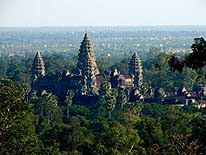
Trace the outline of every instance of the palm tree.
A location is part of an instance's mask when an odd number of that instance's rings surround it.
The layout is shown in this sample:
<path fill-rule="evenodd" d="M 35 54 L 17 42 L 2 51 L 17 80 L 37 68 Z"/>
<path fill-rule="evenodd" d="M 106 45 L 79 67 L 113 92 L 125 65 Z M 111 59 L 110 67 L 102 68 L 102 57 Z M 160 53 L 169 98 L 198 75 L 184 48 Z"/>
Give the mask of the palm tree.
<path fill-rule="evenodd" d="M 69 116 L 70 112 L 69 114 L 70 110 L 70 106 L 72 105 L 72 100 L 74 96 L 74 92 L 70 90 L 70 91 L 67 92 L 67 95 L 65 100 L 66 108 L 66 118 L 69 119 Z"/>

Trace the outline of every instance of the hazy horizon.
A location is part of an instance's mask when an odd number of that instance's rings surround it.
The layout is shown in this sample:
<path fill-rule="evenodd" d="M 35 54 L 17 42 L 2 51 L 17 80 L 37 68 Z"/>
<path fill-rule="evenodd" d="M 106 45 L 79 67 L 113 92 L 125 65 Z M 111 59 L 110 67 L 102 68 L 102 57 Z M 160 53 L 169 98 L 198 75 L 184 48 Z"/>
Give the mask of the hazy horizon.
<path fill-rule="evenodd" d="M 139 0 L 89 0 L 85 1 L 81 0 L 34 0 L 36 1 L 28 0 L 0 0 L 0 10 L 1 8 L 0 17 L 0 27 L 65 27 L 98 26 L 182 26 L 180 25 L 187 26 L 205 26 L 206 24 L 206 4 L 205 0 L 154 0 L 156 1 L 146 0 L 143 1 Z"/>
<path fill-rule="evenodd" d="M 180 25 L 168 25 L 164 24 L 166 25 L 76 25 L 78 26 L 68 25 L 63 26 L 59 25 L 32 25 L 34 26 L 26 25 L 27 26 L 21 25 L 9 25 L 11 26 L 7 25 L 5 26 L 0 25 L 0 28 L 93 28 L 91 27 L 101 28 L 101 27 L 103 28 L 112 27 L 110 28 L 115 27 L 113 28 L 117 27 L 124 28 L 124 27 L 137 28 L 158 27 L 178 27 L 176 28 L 185 27 L 204 27 L 205 29 L 206 25 L 206 24 L 198 25 L 182 25 L 184 24 Z"/>

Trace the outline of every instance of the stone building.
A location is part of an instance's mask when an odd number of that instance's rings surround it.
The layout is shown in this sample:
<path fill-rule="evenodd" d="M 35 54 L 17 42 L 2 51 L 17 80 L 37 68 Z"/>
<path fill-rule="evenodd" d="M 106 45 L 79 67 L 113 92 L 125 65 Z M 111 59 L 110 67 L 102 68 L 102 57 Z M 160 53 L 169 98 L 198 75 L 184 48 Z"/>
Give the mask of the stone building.
<path fill-rule="evenodd" d="M 94 51 L 93 47 L 92 42 L 89 38 L 87 34 L 88 33 L 86 33 L 82 42 L 81 43 L 78 56 L 77 69 L 81 70 L 79 71 L 84 71 L 86 66 L 85 66 L 88 60 L 89 59 L 91 66 L 93 70 L 93 74 L 96 75 L 100 74 L 99 73 L 99 71 L 96 64 L 96 60 L 95 58 Z"/>
<path fill-rule="evenodd" d="M 124 75 L 120 74 L 117 70 L 111 72 L 110 76 L 104 74 L 100 74 L 97 66 L 93 47 L 92 42 L 89 38 L 86 33 L 83 40 L 81 43 L 78 56 L 78 61 L 76 67 L 79 73 L 73 74 L 68 71 L 64 71 L 57 73 L 54 75 L 46 75 L 45 65 L 44 61 L 42 57 L 41 52 L 37 52 L 33 62 L 32 69 L 32 83 L 31 81 L 32 92 L 40 96 L 45 92 L 52 93 L 57 96 L 60 104 L 63 104 L 68 91 L 73 90 L 76 94 L 75 98 L 78 104 L 79 103 L 85 104 L 96 103 L 99 93 L 98 91 L 100 86 L 102 82 L 106 81 L 110 82 L 113 88 L 127 89 L 129 93 L 137 89 L 139 90 L 142 86 L 142 82 L 143 78 L 142 73 L 142 68 L 141 61 L 139 57 L 136 52 L 132 57 L 130 63 L 130 69 L 128 75 Z"/>
<path fill-rule="evenodd" d="M 40 77 L 41 77 L 45 76 L 46 73 L 45 68 L 45 64 L 44 62 L 40 51 L 37 51 L 37 52 L 32 65 L 32 81 L 33 81 L 39 78 Z"/>
<path fill-rule="evenodd" d="M 142 66 L 140 58 L 136 52 L 135 52 L 132 57 L 130 61 L 130 65 L 129 72 L 132 76 L 133 74 L 134 80 L 134 87 L 136 87 L 140 89 L 141 89 L 143 82 Z"/>
<path fill-rule="evenodd" d="M 96 77 L 99 73 L 99 71 L 97 67 L 92 44 L 91 40 L 88 37 L 86 33 L 83 40 L 81 43 L 79 52 L 78 57 L 77 68 L 81 74 L 79 75 L 83 77 L 82 81 L 81 94 L 84 95 L 91 96 L 98 95 L 97 82 Z"/>

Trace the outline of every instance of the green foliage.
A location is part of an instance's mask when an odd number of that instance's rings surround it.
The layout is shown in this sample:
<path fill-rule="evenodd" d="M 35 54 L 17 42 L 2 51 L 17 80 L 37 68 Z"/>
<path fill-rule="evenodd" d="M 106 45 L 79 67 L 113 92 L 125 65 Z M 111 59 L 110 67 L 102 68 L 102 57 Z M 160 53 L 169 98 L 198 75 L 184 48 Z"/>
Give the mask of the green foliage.
<path fill-rule="evenodd" d="M 0 121 L 1 125 L 0 132 L 0 154 L 64 154 L 89 154 L 112 155 L 133 155 L 140 154 L 145 155 L 174 154 L 205 154 L 206 140 L 205 142 L 206 121 L 205 110 L 199 110 L 195 107 L 188 106 L 186 107 L 180 107 L 156 104 L 136 103 L 125 104 L 122 108 L 115 107 L 116 103 L 116 98 L 122 93 L 112 89 L 108 95 L 99 97 L 97 107 L 77 105 L 72 103 L 72 98 L 73 94 L 71 91 L 66 98 L 67 105 L 69 105 L 69 118 L 63 119 L 67 114 L 62 112 L 57 104 L 57 98 L 50 94 L 45 94 L 41 97 L 33 97 L 31 104 L 24 102 L 25 93 L 25 89 L 17 86 L 9 80 L 2 80 L 0 87 L 0 107 L 1 105 L 0 114 L 1 114 Z M 112 117 L 108 117 L 108 112 L 113 113 Z M 34 115 L 32 111 L 33 107 Z"/>
<path fill-rule="evenodd" d="M 38 98 L 36 97 L 33 98 L 31 102 L 33 106 L 34 112 L 34 113 L 37 117 L 36 122 L 37 123 L 39 127 L 42 121 L 46 121 L 48 125 L 52 127 L 61 122 L 62 122 L 62 113 L 60 109 L 57 104 L 57 99 L 54 95 L 50 94 L 44 94 L 43 96 Z"/>
<path fill-rule="evenodd" d="M 125 92 L 123 91 L 125 90 L 121 90 L 118 94 L 117 101 L 121 106 L 121 108 L 123 108 L 127 101 L 127 97 Z"/>
<path fill-rule="evenodd" d="M 75 95 L 73 91 L 68 91 L 65 101 L 66 113 L 66 118 L 69 119 L 70 106 L 71 106 L 73 101 L 72 100 L 74 96 Z"/>
<path fill-rule="evenodd" d="M 200 38 L 195 38 L 194 41 L 195 42 L 191 47 L 191 48 L 193 51 L 193 52 L 189 54 L 186 58 L 185 62 L 187 67 L 197 70 L 200 69 L 200 70 L 205 66 L 206 62 L 206 41 L 202 37 Z"/>
<path fill-rule="evenodd" d="M 32 106 L 29 103 L 25 102 L 24 98 L 26 94 L 25 89 L 21 87 L 17 87 L 12 81 L 7 79 L 3 79 L 0 83 L 0 154 L 12 154 L 16 155 L 25 154 L 35 154 L 36 150 L 37 142 L 37 138 L 35 132 L 35 127 L 33 123 L 34 117 L 32 110 Z"/>
<path fill-rule="evenodd" d="M 148 118 L 143 119 L 145 120 L 140 121 L 140 122 L 137 126 L 137 127 L 139 134 L 144 141 L 143 145 L 151 147 L 149 146 L 152 146 L 153 144 L 162 145 L 163 143 L 163 130 L 162 132 L 160 121 L 158 119 Z"/>
<path fill-rule="evenodd" d="M 43 154 L 49 154 L 53 153 L 56 154 L 60 154 L 59 149 L 59 145 L 60 145 L 58 137 L 59 137 L 59 133 L 61 130 L 61 128 L 60 128 L 63 122 L 63 116 L 61 111 L 57 104 L 57 99 L 54 95 L 50 94 L 44 94 L 43 96 L 38 98 L 36 97 L 33 98 L 31 102 L 32 102 L 34 113 L 36 116 L 35 122 L 36 128 L 36 132 L 38 135 L 40 142 L 41 142 L 40 151 Z"/>
<path fill-rule="evenodd" d="M 106 107 L 108 111 L 109 115 L 110 120 L 112 116 L 112 112 L 114 111 L 116 105 L 117 91 L 118 90 L 112 89 L 110 93 L 106 96 L 105 95 L 106 99 Z"/>
<path fill-rule="evenodd" d="M 193 43 L 191 47 L 192 51 L 192 52 L 185 56 L 186 57 L 182 60 L 181 60 L 175 55 L 170 56 L 170 58 L 168 61 L 169 67 L 170 65 L 170 70 L 174 72 L 176 70 L 180 72 L 181 73 L 184 67 L 190 68 L 196 71 L 199 75 L 197 80 L 201 79 L 200 78 L 200 75 L 204 80 L 205 76 L 206 75 L 201 75 L 204 74 L 206 62 L 206 40 L 205 42 L 204 38 L 201 37 L 199 38 L 195 38 L 194 41 L 194 45 Z"/>
<path fill-rule="evenodd" d="M 128 74 L 129 66 L 129 58 L 125 58 L 123 59 L 119 62 L 111 66 L 111 70 L 117 69 L 119 71 L 123 74 Z"/>
<path fill-rule="evenodd" d="M 100 96 L 108 96 L 111 92 L 111 84 L 107 81 L 106 81 L 102 83 L 100 87 L 99 94 L 100 92 Z"/>
<path fill-rule="evenodd" d="M 163 105 L 160 104 L 132 103 L 127 104 L 126 95 L 123 90 L 112 89 L 109 82 L 103 82 L 99 90 L 100 94 L 96 106 L 85 106 L 72 103 L 74 92 L 69 92 L 65 100 L 65 105 L 61 107 L 58 106 L 57 99 L 54 95 L 46 94 L 40 97 L 35 97 L 31 100 L 31 104 L 25 102 L 26 93 L 25 88 L 17 87 L 11 80 L 2 80 L 0 84 L 0 154 L 64 154 L 75 155 L 84 154 L 117 155 L 148 155 L 163 154 L 167 155 L 184 154 L 206 154 L 205 148 L 206 148 L 205 134 L 206 128 L 206 113 L 205 109 L 199 110 L 193 105 L 182 107 Z M 144 85 L 147 87 L 151 86 L 160 88 L 159 97 L 162 100 L 168 90 L 174 90 L 174 88 L 184 86 L 191 89 L 197 83 L 198 74 L 193 70 L 199 67 L 203 69 L 204 59 L 201 59 L 203 63 L 195 61 L 187 68 L 182 68 L 182 61 L 173 57 L 173 60 L 165 53 L 158 54 L 153 52 L 154 57 L 143 60 L 144 76 Z M 30 80 L 30 66 L 33 59 L 29 59 L 25 61 L 18 60 L 6 61 L 1 62 L 0 72 L 1 76 L 9 76 L 16 84 L 29 84 Z M 56 70 L 60 70 L 69 68 L 74 69 L 76 56 L 66 59 L 61 55 L 54 54 L 45 58 L 48 75 L 55 74 Z M 115 58 L 106 57 L 105 61 L 99 60 L 100 70 L 105 71 L 105 70 L 117 68 L 122 74 L 127 74 L 128 70 L 128 59 L 124 58 L 121 62 L 119 57 Z M 193 52 L 205 53 L 205 42 L 201 39 L 192 46 Z M 169 70 L 174 60 L 176 64 L 179 72 L 172 72 Z M 197 58 L 196 54 L 187 56 L 187 62 L 191 61 L 193 56 Z M 159 53 L 160 49 L 152 49 Z M 204 80 L 204 78 L 199 78 L 198 80 Z"/>
<path fill-rule="evenodd" d="M 192 89 L 193 87 L 197 82 L 196 80 L 198 76 L 196 72 L 191 69 L 187 68 L 183 68 L 182 73 L 176 72 L 172 72 L 170 71 L 170 67 L 168 64 L 169 58 L 170 60 L 170 55 L 165 53 L 162 53 L 157 56 L 143 63 L 144 73 L 143 72 L 144 78 L 144 85 L 147 87 L 151 86 L 154 88 L 163 88 L 168 91 L 173 91 L 175 87 L 186 87 Z"/>

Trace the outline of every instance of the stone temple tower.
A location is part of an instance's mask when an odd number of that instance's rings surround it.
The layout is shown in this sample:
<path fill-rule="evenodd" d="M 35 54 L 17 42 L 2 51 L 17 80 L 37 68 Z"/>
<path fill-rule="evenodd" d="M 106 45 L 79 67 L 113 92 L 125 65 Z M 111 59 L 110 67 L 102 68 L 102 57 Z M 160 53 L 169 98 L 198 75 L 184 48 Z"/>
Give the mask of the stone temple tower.
<path fill-rule="evenodd" d="M 88 37 L 86 33 L 82 42 L 81 43 L 80 48 L 79 52 L 80 51 L 78 60 L 77 67 L 81 72 L 81 74 L 83 78 L 82 83 L 81 94 L 84 95 L 92 96 L 94 95 L 98 95 L 96 77 L 96 75 L 99 74 L 99 71 L 96 64 L 93 48 L 92 43 Z"/>
<path fill-rule="evenodd" d="M 87 95 L 89 96 L 98 95 L 98 92 L 96 79 L 95 72 L 95 68 L 92 64 L 92 58 L 89 54 L 89 52 L 86 56 L 85 54 L 85 58 L 83 63 L 84 65 L 82 72 L 83 81 L 82 82 L 82 87 L 81 91 L 82 95 Z"/>
<path fill-rule="evenodd" d="M 143 73 L 142 75 L 143 69 L 142 71 L 142 66 L 140 58 L 136 52 L 135 51 L 130 61 L 129 71 L 129 75 L 130 74 L 134 76 L 134 86 L 140 89 L 142 88 L 143 78 Z"/>
<path fill-rule="evenodd" d="M 37 51 L 37 52 L 33 61 L 32 68 L 32 81 L 36 80 L 37 78 L 45 76 L 46 71 L 45 70 L 45 64 L 44 62 L 40 51 Z"/>
<path fill-rule="evenodd" d="M 81 43 L 79 51 L 78 58 L 77 69 L 79 69 L 81 73 L 82 73 L 85 68 L 85 64 L 84 63 L 89 59 L 86 57 L 89 57 L 91 65 L 91 66 L 94 70 L 94 74 L 97 75 L 99 74 L 99 71 L 97 67 L 94 53 L 92 42 L 89 38 L 87 34 L 88 33 L 86 33 L 82 42 Z"/>

